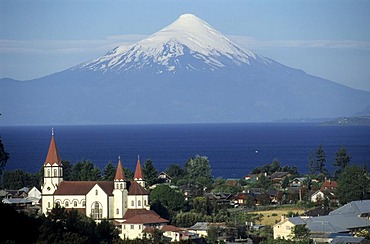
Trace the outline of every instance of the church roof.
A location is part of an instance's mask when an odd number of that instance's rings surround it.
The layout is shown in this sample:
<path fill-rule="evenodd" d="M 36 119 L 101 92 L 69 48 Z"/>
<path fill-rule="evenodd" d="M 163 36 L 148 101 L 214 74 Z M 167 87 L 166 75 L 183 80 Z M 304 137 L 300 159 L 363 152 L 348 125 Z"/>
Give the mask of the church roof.
<path fill-rule="evenodd" d="M 147 224 L 162 223 L 166 223 L 169 221 L 167 220 L 162 218 L 156 213 L 152 210 L 142 209 L 128 209 L 124 215 L 124 219 L 126 219 L 125 224 Z"/>
<path fill-rule="evenodd" d="M 96 184 L 108 195 L 112 195 L 114 185 L 112 181 L 62 181 L 59 186 L 57 190 L 55 191 L 54 195 L 86 195 Z"/>
<path fill-rule="evenodd" d="M 134 179 L 142 179 L 143 181 L 144 177 L 141 166 L 140 162 L 140 158 L 138 157 L 137 163 L 134 176 Z"/>
<path fill-rule="evenodd" d="M 52 136 L 51 141 L 49 147 L 48 153 L 46 158 L 44 166 L 45 165 L 49 164 L 52 165 L 54 164 L 61 165 L 61 161 L 57 148 L 56 142 L 54 136 L 54 130 L 52 130 Z"/>
<path fill-rule="evenodd" d="M 130 184 L 129 188 L 128 195 L 149 195 L 148 191 L 145 189 L 139 184 L 135 181 L 131 181 Z"/>
<path fill-rule="evenodd" d="M 125 181 L 125 175 L 122 165 L 120 158 L 119 159 L 118 164 L 115 177 L 114 180 L 115 181 Z"/>

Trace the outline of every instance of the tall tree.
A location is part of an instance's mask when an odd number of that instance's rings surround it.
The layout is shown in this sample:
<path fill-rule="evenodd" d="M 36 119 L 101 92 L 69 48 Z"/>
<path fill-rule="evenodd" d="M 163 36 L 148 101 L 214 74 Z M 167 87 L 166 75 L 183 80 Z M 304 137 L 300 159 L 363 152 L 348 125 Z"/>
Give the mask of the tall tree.
<path fill-rule="evenodd" d="M 196 196 L 202 196 L 205 190 L 210 188 L 213 182 L 213 180 L 211 174 L 211 169 L 209 161 L 207 157 L 203 156 L 196 155 L 196 157 L 194 158 L 190 158 L 187 162 L 185 166 L 186 173 L 186 177 L 188 184 L 191 188 L 193 190 L 193 194 Z"/>
<path fill-rule="evenodd" d="M 316 152 L 316 167 L 319 173 L 323 174 L 325 176 L 329 176 L 329 173 L 325 166 L 326 162 L 326 157 L 322 144 L 320 144 Z"/>
<path fill-rule="evenodd" d="M 8 154 L 5 150 L 5 148 L 2 142 L 1 137 L 0 138 L 0 180 L 2 175 L 2 174 L 5 167 L 8 159 L 9 159 L 9 152 Z"/>
<path fill-rule="evenodd" d="M 180 165 L 174 164 L 170 164 L 170 165 L 165 171 L 165 173 L 169 175 L 171 178 L 171 182 L 175 185 L 177 185 L 177 182 L 182 179 L 185 175 L 185 171 Z"/>
<path fill-rule="evenodd" d="M 339 177 L 339 176 L 344 169 L 349 165 L 350 161 L 350 155 L 348 154 L 345 146 L 344 146 L 336 152 L 336 156 L 335 160 L 333 164 L 335 166 L 340 168 L 336 170 L 334 174 L 336 178 Z"/>
<path fill-rule="evenodd" d="M 83 160 L 82 162 L 78 162 L 72 166 L 71 179 L 71 180 L 80 181 L 95 181 L 100 179 L 101 175 L 100 169 L 96 167 L 95 167 L 93 163 L 87 160 Z"/>
<path fill-rule="evenodd" d="M 315 175 L 317 172 L 317 168 L 314 161 L 313 157 L 313 153 L 311 152 L 310 152 L 308 161 L 309 169 L 309 174 L 311 175 Z"/>
<path fill-rule="evenodd" d="M 116 169 L 112 162 L 107 162 L 109 163 L 105 166 L 104 171 L 103 180 L 108 181 L 113 181 L 115 176 L 116 170 Z"/>
<path fill-rule="evenodd" d="M 154 166 L 152 161 L 151 159 L 147 159 L 143 167 L 143 171 L 145 179 L 148 185 L 150 186 L 158 182 L 158 172 Z"/>
<path fill-rule="evenodd" d="M 368 176 L 368 172 L 361 167 L 356 165 L 351 165 L 346 167 L 340 175 L 338 179 L 338 189 L 337 189 L 339 201 L 342 204 L 348 203 L 348 202 L 356 200 L 360 200 L 369 199 L 368 193 L 370 185 L 370 181 Z"/>

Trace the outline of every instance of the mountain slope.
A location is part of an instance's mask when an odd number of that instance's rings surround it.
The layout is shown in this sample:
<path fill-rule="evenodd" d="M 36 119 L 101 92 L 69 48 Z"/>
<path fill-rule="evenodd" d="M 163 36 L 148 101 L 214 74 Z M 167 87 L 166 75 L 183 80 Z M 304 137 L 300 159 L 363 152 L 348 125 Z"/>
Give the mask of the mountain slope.
<path fill-rule="evenodd" d="M 288 67 L 268 58 L 257 55 L 241 48 L 204 21 L 193 15 L 185 14 L 168 26 L 148 37 L 134 44 L 128 48 L 118 47 L 103 56 L 75 66 L 67 70 L 31 81 L 17 82 L 10 80 L 0 80 L 0 87 L 4 94 L 0 98 L 0 110 L 3 114 L 2 119 L 4 124 L 104 124 L 137 123 L 239 122 L 273 121 L 283 119 L 291 119 L 348 116 L 364 109 L 370 104 L 370 93 L 349 88 L 330 81 L 309 75 L 300 70 Z"/>

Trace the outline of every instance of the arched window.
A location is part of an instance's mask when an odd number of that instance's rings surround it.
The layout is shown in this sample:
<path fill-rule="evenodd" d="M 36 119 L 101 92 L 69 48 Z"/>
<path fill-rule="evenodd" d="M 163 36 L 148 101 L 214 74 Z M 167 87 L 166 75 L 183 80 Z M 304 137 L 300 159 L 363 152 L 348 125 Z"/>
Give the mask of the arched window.
<path fill-rule="evenodd" d="M 85 201 L 82 201 L 82 206 L 85 207 L 86 205 Z"/>
<path fill-rule="evenodd" d="M 95 194 L 98 195 L 98 190 L 97 191 L 96 189 Z"/>
<path fill-rule="evenodd" d="M 134 200 L 131 201 L 131 205 L 133 208 L 134 204 Z"/>
<path fill-rule="evenodd" d="M 60 201 L 56 201 L 55 204 L 56 207 L 60 207 L 61 206 Z"/>
<path fill-rule="evenodd" d="M 54 169 L 54 176 L 57 176 L 57 169 Z"/>
<path fill-rule="evenodd" d="M 116 214 L 119 214 L 119 208 L 116 209 Z"/>
<path fill-rule="evenodd" d="M 95 219 L 101 219 L 102 217 L 102 208 L 100 206 L 99 202 L 95 202 L 93 206 L 92 213 L 92 217 Z"/>
<path fill-rule="evenodd" d="M 47 172 L 47 177 L 50 177 L 50 169 L 48 169 Z"/>
<path fill-rule="evenodd" d="M 69 202 L 67 200 L 65 203 L 65 207 L 69 207 Z"/>
<path fill-rule="evenodd" d="M 141 201 L 139 199 L 138 201 L 138 205 L 140 208 L 141 204 Z"/>
<path fill-rule="evenodd" d="M 148 201 L 144 200 L 144 206 L 147 206 L 147 202 Z"/>
<path fill-rule="evenodd" d="M 123 184 L 121 182 L 120 187 L 120 189 L 123 189 Z"/>
<path fill-rule="evenodd" d="M 77 207 L 77 201 L 74 201 L 74 207 Z"/>

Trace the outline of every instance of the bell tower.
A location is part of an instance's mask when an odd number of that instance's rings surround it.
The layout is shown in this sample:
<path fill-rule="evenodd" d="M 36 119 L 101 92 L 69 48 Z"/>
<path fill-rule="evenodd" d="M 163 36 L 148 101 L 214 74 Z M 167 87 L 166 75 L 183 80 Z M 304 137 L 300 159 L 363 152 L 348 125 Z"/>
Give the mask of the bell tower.
<path fill-rule="evenodd" d="M 42 213 L 47 214 L 54 206 L 53 202 L 54 198 L 53 194 L 57 189 L 59 185 L 63 180 L 63 167 L 58 151 L 54 135 L 54 130 L 52 127 L 52 135 L 47 156 L 43 168 L 44 178 L 43 176 L 42 195 Z"/>

